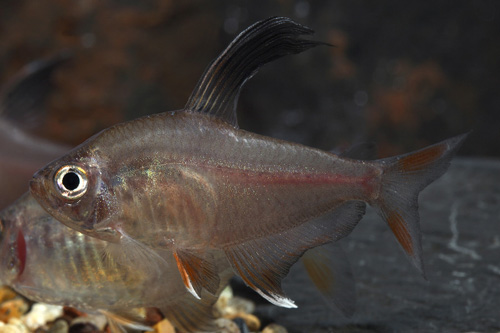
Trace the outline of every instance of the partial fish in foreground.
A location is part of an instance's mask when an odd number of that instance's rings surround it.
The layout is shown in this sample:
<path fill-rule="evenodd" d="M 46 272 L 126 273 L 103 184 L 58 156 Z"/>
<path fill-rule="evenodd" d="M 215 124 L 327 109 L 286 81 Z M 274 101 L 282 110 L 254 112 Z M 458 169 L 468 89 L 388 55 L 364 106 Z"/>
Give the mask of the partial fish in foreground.
<path fill-rule="evenodd" d="M 133 265 L 125 265 L 111 254 L 102 255 L 107 242 L 92 237 L 86 236 L 60 223 L 45 212 L 28 192 L 18 200 L 0 213 L 0 284 L 8 285 L 21 294 L 34 301 L 75 307 L 85 312 L 101 312 L 107 315 L 114 324 L 124 324 L 133 328 L 145 330 L 149 328 L 143 323 L 144 319 L 137 310 L 144 308 L 157 308 L 173 323 L 179 328 L 190 330 L 211 327 L 212 306 L 217 297 L 204 291 L 201 300 L 197 300 L 185 289 L 181 278 L 175 268 L 175 260 L 172 255 L 163 255 L 161 259 L 167 264 L 158 266 L 146 273 Z M 233 274 L 225 259 L 215 263 L 221 283 L 214 295 L 217 296 Z"/>
<path fill-rule="evenodd" d="M 159 252 L 156 258 L 165 264 L 155 266 L 156 271 L 151 270 L 147 272 L 128 262 L 124 263 L 121 255 L 115 256 L 108 252 L 104 255 L 107 242 L 80 233 L 59 222 L 42 209 L 30 194 L 26 193 L 12 205 L 0 212 L 0 285 L 8 285 L 24 296 L 34 301 L 74 307 L 90 313 L 101 312 L 107 316 L 112 332 L 121 332 L 120 325 L 136 329 L 147 330 L 144 314 L 147 308 L 156 308 L 178 328 L 186 331 L 213 330 L 212 306 L 220 292 L 228 282 L 233 273 L 224 257 L 217 258 L 216 267 L 220 283 L 214 296 L 204 290 L 199 301 L 186 290 L 171 253 Z M 307 272 L 330 306 L 338 308 L 347 316 L 354 311 L 354 284 L 345 255 L 335 243 L 308 251 L 303 257 Z"/>
<path fill-rule="evenodd" d="M 458 136 L 412 153 L 374 161 L 364 161 L 346 158 L 324 151 L 247 132 L 238 128 L 236 117 L 236 104 L 241 87 L 264 64 L 287 54 L 299 53 L 322 43 L 299 39 L 301 34 L 311 34 L 311 30 L 288 19 L 277 17 L 258 22 L 240 34 L 205 71 L 183 110 L 163 113 L 116 125 L 97 134 L 61 158 L 49 164 L 34 175 L 30 185 L 31 193 L 44 209 L 57 220 L 87 235 L 107 241 L 106 251 L 123 255 L 123 260 L 142 262 L 141 269 L 154 272 L 161 263 L 156 256 L 156 250 L 166 251 L 172 255 L 185 287 L 197 298 L 205 291 L 216 295 L 220 282 L 215 265 L 216 258 L 225 257 L 233 270 L 252 288 L 269 301 L 282 307 L 296 307 L 293 301 L 287 298 L 281 287 L 281 282 L 293 264 L 308 250 L 341 239 L 350 233 L 365 213 L 365 203 L 372 205 L 387 223 L 412 263 L 423 273 L 421 240 L 418 211 L 418 196 L 420 191 L 446 171 L 450 161 L 465 136 Z"/>
<path fill-rule="evenodd" d="M 33 173 L 49 162 L 69 151 L 70 147 L 55 143 L 30 134 L 36 125 L 44 125 L 43 119 L 46 115 L 43 109 L 45 100 L 52 87 L 51 80 L 54 71 L 69 58 L 67 54 L 61 54 L 50 59 L 37 61 L 31 63 L 22 68 L 20 72 L 2 89 L 0 96 L 0 188 L 4 189 L 0 193 L 0 208 L 4 208 L 15 200 L 26 191 L 26 185 L 32 177 Z"/>

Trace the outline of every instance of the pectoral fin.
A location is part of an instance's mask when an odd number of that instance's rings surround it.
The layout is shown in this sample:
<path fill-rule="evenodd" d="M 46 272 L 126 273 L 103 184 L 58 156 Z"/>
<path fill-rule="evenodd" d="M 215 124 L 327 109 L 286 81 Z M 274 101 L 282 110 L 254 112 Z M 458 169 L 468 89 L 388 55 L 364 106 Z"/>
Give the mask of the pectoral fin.
<path fill-rule="evenodd" d="M 215 295 L 218 289 L 220 281 L 214 264 L 210 260 L 206 260 L 189 252 L 177 250 L 178 251 L 174 251 L 174 257 L 183 281 L 188 291 L 200 300 L 202 287 L 204 288 L 212 294 Z"/>
<path fill-rule="evenodd" d="M 245 283 L 273 304 L 284 307 L 293 308 L 297 307 L 293 301 L 286 297 L 281 287 L 281 281 L 288 273 L 290 268 L 307 250 L 342 238 L 349 234 L 364 214 L 365 210 L 365 203 L 354 201 L 340 204 L 326 215 L 286 231 L 247 241 L 224 249 L 227 257 L 235 272 L 243 279 Z"/>
<path fill-rule="evenodd" d="M 156 276 L 161 277 L 165 271 L 169 269 L 168 258 L 169 253 L 165 250 L 158 249 L 154 249 L 134 239 L 126 234 L 123 230 L 119 230 L 121 237 L 119 243 L 105 242 L 105 244 L 101 249 L 105 264 L 113 266 L 117 264 L 129 267 L 133 267 L 137 270 L 143 272 L 149 276 Z"/>

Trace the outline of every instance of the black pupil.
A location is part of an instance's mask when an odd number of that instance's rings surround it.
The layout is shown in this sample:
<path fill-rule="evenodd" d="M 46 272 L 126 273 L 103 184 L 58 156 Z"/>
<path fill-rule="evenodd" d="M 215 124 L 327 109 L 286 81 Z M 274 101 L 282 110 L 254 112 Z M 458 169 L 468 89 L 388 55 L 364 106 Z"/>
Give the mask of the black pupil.
<path fill-rule="evenodd" d="M 79 176 L 74 172 L 68 172 L 63 176 L 62 183 L 66 189 L 71 191 L 77 189 L 79 185 L 80 181 Z"/>

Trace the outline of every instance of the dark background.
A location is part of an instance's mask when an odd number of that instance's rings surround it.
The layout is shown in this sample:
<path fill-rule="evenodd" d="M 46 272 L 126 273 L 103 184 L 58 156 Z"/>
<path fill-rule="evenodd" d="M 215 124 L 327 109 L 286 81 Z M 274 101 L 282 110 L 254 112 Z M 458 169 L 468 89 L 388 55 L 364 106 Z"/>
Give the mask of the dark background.
<path fill-rule="evenodd" d="M 56 87 L 47 102 L 49 116 L 41 134 L 58 141 L 78 144 L 94 133 L 117 122 L 153 113 L 182 108 L 205 66 L 242 30 L 256 21 L 273 15 L 287 16 L 314 29 L 316 33 L 313 38 L 331 43 L 336 47 L 322 47 L 266 65 L 243 89 L 238 108 L 240 126 L 245 129 L 326 149 L 345 147 L 357 142 L 368 141 L 377 143 L 380 157 L 409 151 L 473 129 L 460 154 L 499 157 L 500 61 L 500 3 L 496 1 L 332 1 L 185 1 L 153 0 L 142 1 L 52 0 L 36 1 L 2 0 L 0 14 L 0 84 L 5 83 L 17 70 L 30 61 L 55 55 L 63 50 L 72 50 L 74 58 L 56 73 Z"/>
<path fill-rule="evenodd" d="M 321 47 L 267 65 L 243 89 L 238 108 L 240 126 L 245 129 L 326 149 L 367 141 L 377 143 L 381 157 L 410 151 L 455 135 L 473 130 L 459 154 L 494 158 L 500 156 L 500 78 L 500 2 L 496 1 L 298 1 L 252 1 L 80 0 L 0 0 L 0 84 L 4 84 L 24 65 L 34 60 L 54 56 L 64 50 L 71 50 L 74 58 L 56 72 L 54 89 L 47 102 L 48 117 L 39 134 L 57 141 L 78 144 L 94 133 L 117 122 L 153 113 L 182 108 L 203 70 L 240 31 L 256 21 L 275 15 L 287 16 L 316 30 L 315 39 L 331 43 L 336 47 Z M 445 175 L 422 194 L 420 204 L 424 257 L 428 270 L 428 281 L 422 279 L 406 261 L 387 226 L 371 211 L 347 240 L 346 247 L 355 276 L 358 304 L 354 318 L 337 318 L 300 282 L 296 285 L 298 310 L 280 309 L 260 299 L 256 313 L 264 323 L 276 321 L 286 326 L 290 332 L 485 332 L 499 332 L 499 266 L 500 167 L 498 162 L 458 158 Z"/>

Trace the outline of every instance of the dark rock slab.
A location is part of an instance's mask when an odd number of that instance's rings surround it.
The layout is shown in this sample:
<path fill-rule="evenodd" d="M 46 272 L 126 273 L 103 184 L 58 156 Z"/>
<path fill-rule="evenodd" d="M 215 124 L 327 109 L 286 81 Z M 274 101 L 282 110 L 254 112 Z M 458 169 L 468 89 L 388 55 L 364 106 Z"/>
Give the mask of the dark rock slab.
<path fill-rule="evenodd" d="M 285 326 L 291 332 L 498 332 L 500 328 L 500 161 L 480 159 L 458 159 L 453 164 L 447 174 L 426 189 L 420 196 L 420 208 L 424 257 L 428 280 L 423 279 L 406 259 L 389 229 L 371 209 L 352 234 L 343 243 L 355 275 L 357 291 L 357 310 L 353 318 L 344 318 L 329 311 L 317 293 L 300 280 L 305 279 L 303 270 L 295 270 L 293 280 L 287 292 L 299 304 L 299 309 L 283 309 L 263 303 L 257 306 L 257 314 L 265 320 L 271 320 Z"/>

